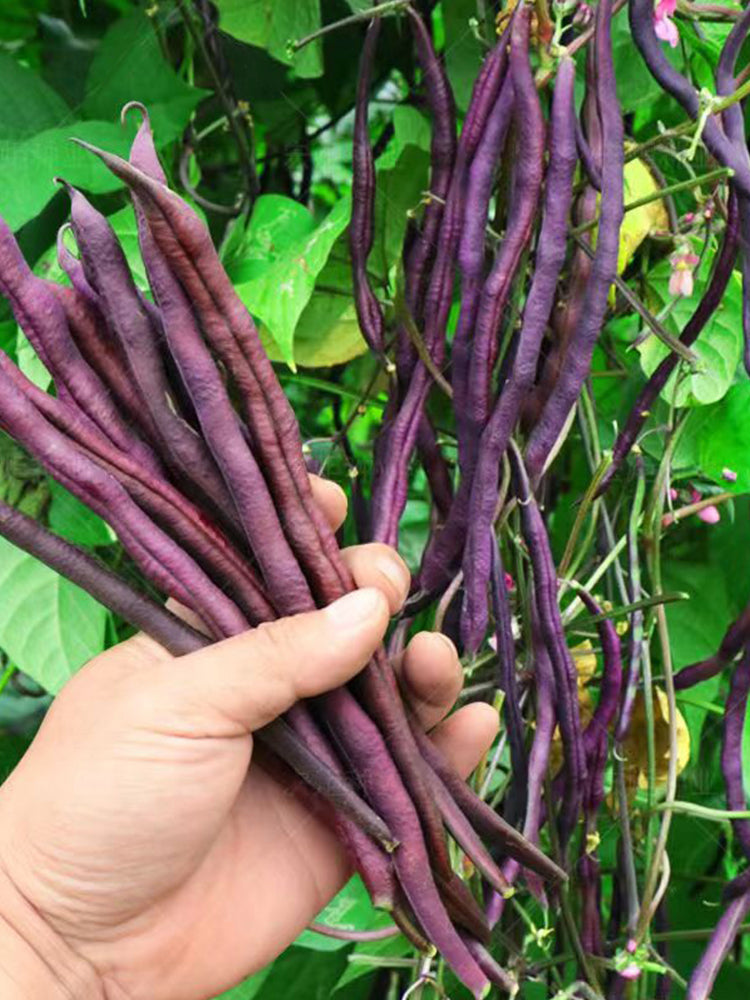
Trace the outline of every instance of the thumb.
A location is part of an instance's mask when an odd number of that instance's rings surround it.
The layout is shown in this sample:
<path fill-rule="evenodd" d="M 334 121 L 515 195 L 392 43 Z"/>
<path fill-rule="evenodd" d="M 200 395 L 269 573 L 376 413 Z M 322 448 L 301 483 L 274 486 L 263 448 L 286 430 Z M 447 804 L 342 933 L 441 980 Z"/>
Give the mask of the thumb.
<path fill-rule="evenodd" d="M 158 713 L 158 728 L 193 736 L 234 736 L 247 734 L 269 723 L 298 700 L 314 696 L 343 684 L 363 668 L 383 638 L 389 621 L 389 605 L 383 593 L 374 587 L 351 592 L 323 609 L 280 619 L 159 666 L 149 680 L 149 701 Z"/>

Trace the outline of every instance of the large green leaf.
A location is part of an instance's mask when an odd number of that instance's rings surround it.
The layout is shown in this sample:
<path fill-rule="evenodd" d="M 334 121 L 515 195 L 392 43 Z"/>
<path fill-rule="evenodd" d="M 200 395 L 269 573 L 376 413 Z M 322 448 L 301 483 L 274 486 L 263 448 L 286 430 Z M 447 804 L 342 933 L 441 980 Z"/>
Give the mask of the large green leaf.
<path fill-rule="evenodd" d="M 121 109 L 128 101 L 139 100 L 148 107 L 157 143 L 161 145 L 172 140 L 181 134 L 194 108 L 210 92 L 189 86 L 174 71 L 163 57 L 151 19 L 140 9 L 127 16 L 115 21 L 99 45 L 88 74 L 83 113 L 88 118 L 117 122 Z"/>
<path fill-rule="evenodd" d="M 323 71 L 321 46 L 318 41 L 312 42 L 296 54 L 290 52 L 288 43 L 302 38 L 316 31 L 321 25 L 320 0 L 216 0 L 222 30 L 243 42 L 266 49 L 275 59 L 292 66 L 301 77 L 318 77 Z"/>
<path fill-rule="evenodd" d="M 50 502 L 48 513 L 49 526 L 52 531 L 75 544 L 90 547 L 111 544 L 115 539 L 113 532 L 105 522 L 66 489 L 54 480 L 49 480 Z"/>
<path fill-rule="evenodd" d="M 6 140 L 26 138 L 42 131 L 57 127 L 71 120 L 73 114 L 69 106 L 37 74 L 21 65 L 18 61 L 8 54 L 0 51 L 0 135 Z"/>
<path fill-rule="evenodd" d="M 0 539 L 0 644 L 14 663 L 47 690 L 54 693 L 85 663 L 104 648 L 105 627 L 108 611 L 86 593 L 4 539 Z"/>
<path fill-rule="evenodd" d="M 750 382 L 743 375 L 740 381 L 731 388 L 721 402 L 702 413 L 700 422 L 691 428 L 701 472 L 727 489 L 739 492 L 750 492 L 750 422 L 748 416 L 750 405 Z M 737 474 L 736 482 L 729 482 L 722 474 L 726 468 Z"/>
<path fill-rule="evenodd" d="M 71 138 L 79 138 L 118 154 L 126 156 L 135 131 L 135 125 L 132 119 L 127 129 L 121 128 L 119 124 L 99 121 L 78 121 L 43 131 L 25 139 L 17 140 L 0 139 L 0 171 L 4 180 L 0 190 L 0 214 L 12 229 L 17 230 L 41 211 L 58 190 L 53 181 L 54 176 L 60 176 L 76 186 L 93 193 L 102 193 L 117 190 L 122 183 L 110 173 L 96 157 L 71 142 Z"/>
<path fill-rule="evenodd" d="M 476 0 L 452 0 L 443 5 L 443 16 L 445 35 L 445 60 L 447 72 L 452 85 L 458 108 L 464 111 L 468 105 L 474 83 L 482 58 L 481 46 L 470 26 L 471 19 L 477 17 L 477 7 Z"/>
<path fill-rule="evenodd" d="M 365 930 L 390 923 L 389 916 L 374 909 L 366 889 L 359 876 L 354 876 L 324 909 L 316 919 L 325 924 L 343 930 Z M 317 951 L 335 951 L 348 946 L 349 942 L 337 939 L 306 930 L 300 936 L 295 943 L 299 947 L 307 948 Z"/>
<path fill-rule="evenodd" d="M 679 365 L 660 394 L 665 400 L 678 406 L 705 405 L 716 402 L 723 397 L 732 383 L 742 351 L 742 297 L 740 277 L 734 272 L 721 303 L 707 323 L 692 349 L 700 361 L 694 372 L 687 372 Z M 670 263 L 664 259 L 648 275 L 648 290 L 661 307 L 671 302 L 671 309 L 664 325 L 674 334 L 681 333 L 694 311 L 705 289 L 710 272 L 710 261 L 713 255 L 708 253 L 695 282 L 694 294 L 688 298 L 680 297 L 673 299 L 668 290 Z M 649 377 L 669 351 L 663 343 L 650 335 L 639 348 L 642 368 Z"/>
<path fill-rule="evenodd" d="M 278 347 L 282 357 L 289 364 L 294 364 L 294 333 L 302 312 L 312 296 L 316 280 L 327 260 L 332 247 L 347 225 L 350 212 L 349 199 L 341 199 L 319 225 L 305 232 L 299 225 L 297 209 L 291 214 L 297 221 L 295 238 L 288 241 L 284 240 L 280 252 L 274 242 L 279 230 L 272 222 L 264 209 L 261 213 L 261 223 L 250 231 L 258 234 L 258 240 L 251 240 L 248 261 L 254 276 L 238 284 L 235 289 L 248 308 L 265 326 Z M 260 250 L 265 245 L 267 263 L 263 265 L 263 256 Z M 235 261 L 239 270 L 242 266 L 241 261 Z"/>
<path fill-rule="evenodd" d="M 325 953 L 314 952 L 308 949 L 291 946 L 271 965 L 233 989 L 220 995 L 216 1000 L 296 1000 L 329 1000 L 335 986 L 346 966 L 346 952 L 342 950 Z"/>

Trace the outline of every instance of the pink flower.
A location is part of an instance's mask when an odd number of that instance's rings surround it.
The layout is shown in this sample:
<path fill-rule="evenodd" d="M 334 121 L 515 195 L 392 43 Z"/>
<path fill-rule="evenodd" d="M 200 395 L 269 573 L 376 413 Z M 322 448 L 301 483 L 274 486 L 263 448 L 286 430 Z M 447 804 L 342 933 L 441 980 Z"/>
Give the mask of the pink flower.
<path fill-rule="evenodd" d="M 714 504 L 703 509 L 698 512 L 698 518 L 708 524 L 716 524 L 720 519 L 720 513 L 718 509 Z"/>
<path fill-rule="evenodd" d="M 515 583 L 513 578 L 509 572 L 505 571 L 504 575 L 504 579 L 506 590 L 510 592 L 514 591 L 515 587 Z"/>
<path fill-rule="evenodd" d="M 700 259 L 692 252 L 682 252 L 672 256 L 670 263 L 672 268 L 669 281 L 669 293 L 674 297 L 690 297 L 693 293 L 693 271 Z"/>
<path fill-rule="evenodd" d="M 723 479 L 729 482 L 736 482 L 738 477 L 736 471 L 733 470 L 725 466 L 722 471 L 722 475 Z"/>
<path fill-rule="evenodd" d="M 670 499 L 673 503 L 677 501 L 679 497 L 678 491 L 673 487 L 669 491 L 669 495 Z"/>
<path fill-rule="evenodd" d="M 631 963 L 619 972 L 620 976 L 628 980 L 638 979 L 641 974 L 641 969 L 636 963 Z"/>
<path fill-rule="evenodd" d="M 654 29 L 658 38 L 666 42 L 673 48 L 677 46 L 679 42 L 679 35 L 678 30 L 675 24 L 671 19 L 675 12 L 677 0 L 659 0 L 654 11 Z"/>
<path fill-rule="evenodd" d="M 593 18 L 593 9 L 587 2 L 580 2 L 573 17 L 573 23 L 579 25 L 587 25 Z"/>

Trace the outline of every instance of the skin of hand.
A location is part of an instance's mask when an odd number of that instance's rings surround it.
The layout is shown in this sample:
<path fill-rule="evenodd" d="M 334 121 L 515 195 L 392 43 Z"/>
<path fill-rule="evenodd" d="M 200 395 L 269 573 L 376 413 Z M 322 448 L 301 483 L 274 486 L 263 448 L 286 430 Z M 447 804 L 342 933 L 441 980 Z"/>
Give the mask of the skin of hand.
<path fill-rule="evenodd" d="M 268 963 L 295 939 L 351 874 L 347 858 L 327 825 L 296 792 L 299 788 L 253 746 L 252 733 L 298 701 L 340 685 L 361 669 L 382 639 L 390 617 L 404 601 L 409 588 L 409 572 L 394 550 L 372 543 L 342 553 L 360 589 L 320 611 L 279 620 L 176 660 L 149 638 L 140 634 L 99 656 L 79 672 L 58 695 L 29 751 L 0 791 L 0 992 L 5 999 L 70 997 L 115 1000 L 197 1000 L 212 997 Z M 398 666 L 404 691 L 424 725 L 460 771 L 468 775 L 496 736 L 497 715 L 488 705 L 473 704 L 444 719 L 461 687 L 460 664 L 451 642 L 440 634 L 421 633 L 411 641 Z M 335 528 L 344 520 L 347 501 L 336 486 L 314 479 L 315 498 Z"/>

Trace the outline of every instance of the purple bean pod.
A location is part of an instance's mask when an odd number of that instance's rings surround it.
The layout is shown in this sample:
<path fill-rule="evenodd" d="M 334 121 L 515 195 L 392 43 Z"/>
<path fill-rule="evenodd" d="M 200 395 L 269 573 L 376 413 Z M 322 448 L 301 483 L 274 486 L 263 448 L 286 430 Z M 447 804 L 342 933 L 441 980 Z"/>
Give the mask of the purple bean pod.
<path fill-rule="evenodd" d="M 202 616 L 217 637 L 242 631 L 248 627 L 247 621 L 236 606 L 206 575 L 196 562 L 141 511 L 115 479 L 92 462 L 36 410 L 3 371 L 0 375 L 0 421 L 16 440 L 29 450 L 46 469 L 111 525 L 140 567 L 156 584 L 182 601 Z"/>
<path fill-rule="evenodd" d="M 515 94 L 514 118 L 518 145 L 513 187 L 513 204 L 509 213 L 506 231 L 495 261 L 483 287 L 474 334 L 468 380 L 468 437 L 477 440 L 484 429 L 489 413 L 492 371 L 503 314 L 522 254 L 532 234 L 544 171 L 545 124 L 529 59 L 530 9 L 525 4 L 518 7 L 512 23 L 509 68 Z M 474 468 L 471 458 L 468 463 L 469 475 Z"/>
<path fill-rule="evenodd" d="M 596 623 L 602 650 L 603 669 L 598 704 L 583 734 L 584 745 L 587 755 L 594 755 L 602 739 L 606 747 L 608 732 L 616 717 L 621 698 L 623 673 L 622 668 L 621 643 L 615 627 L 611 620 L 605 619 Z M 602 614 L 602 610 L 596 601 L 582 588 L 577 588 L 578 595 L 590 613 L 597 616 Z M 603 770 L 596 776 L 589 766 L 589 778 L 601 786 L 601 794 L 597 806 L 603 799 Z"/>
<path fill-rule="evenodd" d="M 743 359 L 746 371 L 750 374 L 750 198 L 739 192 L 738 203 L 741 251 L 743 340 L 744 338 Z M 736 21 L 725 42 L 716 68 L 716 87 L 718 96 L 727 96 L 735 90 L 735 64 L 750 27 L 750 10 L 746 10 Z M 734 145 L 750 176 L 750 158 L 748 154 L 742 105 L 737 103 L 723 110 L 721 118 L 726 136 Z"/>
<path fill-rule="evenodd" d="M 678 101 L 693 120 L 698 120 L 702 110 L 700 97 L 694 87 L 667 59 L 654 28 L 653 6 L 651 0 L 629 0 L 629 20 L 632 37 L 652 75 L 662 87 Z M 723 165 L 734 170 L 733 183 L 739 192 L 750 198 L 750 164 L 745 150 L 741 150 L 723 130 L 716 115 L 709 115 L 703 125 L 702 137 L 708 150 Z"/>
<path fill-rule="evenodd" d="M 739 215 L 737 198 L 730 193 L 726 226 L 721 246 L 716 258 L 713 273 L 704 294 L 680 335 L 680 342 L 687 347 L 693 344 L 721 302 L 732 272 L 738 249 L 739 237 Z M 614 444 L 611 463 L 604 475 L 596 495 L 601 496 L 608 488 L 633 446 L 657 398 L 679 361 L 679 356 L 671 352 L 661 362 L 649 378 L 632 408 Z"/>
<path fill-rule="evenodd" d="M 513 637 L 511 609 L 499 541 L 493 535 L 492 542 L 492 567 L 490 589 L 497 647 L 496 685 L 504 692 L 503 710 L 510 753 L 512 779 L 504 811 L 505 818 L 514 825 L 525 814 L 528 783 L 528 763 L 525 736 L 525 727 L 520 703 L 516 667 L 515 644 Z"/>
<path fill-rule="evenodd" d="M 11 231 L 0 218 L 0 292 L 8 298 L 17 320 L 58 385 L 65 388 L 90 420 L 120 449 L 131 453 L 149 469 L 156 473 L 160 471 L 160 465 L 151 451 L 133 432 L 121 417 L 104 385 L 80 353 L 70 334 L 65 310 L 44 280 L 35 276 L 28 267 Z"/>
<path fill-rule="evenodd" d="M 691 975 L 685 996 L 686 1000 L 708 1000 L 716 978 L 735 941 L 739 929 L 750 909 L 750 893 L 737 898 L 729 903 L 716 925 L 715 929 L 701 958 Z"/>
<path fill-rule="evenodd" d="M 470 392 L 471 344 L 483 289 L 486 254 L 486 227 L 491 197 L 499 163 L 515 108 L 515 91 L 513 79 L 510 74 L 504 81 L 469 169 L 465 205 L 465 219 L 459 240 L 458 257 L 462 278 L 461 310 L 451 350 L 453 399 L 459 442 L 459 457 L 464 465 L 471 449 L 470 428 L 465 418 Z"/>
<path fill-rule="evenodd" d="M 352 269 L 355 305 L 360 329 L 370 349 L 382 356 L 384 349 L 384 319 L 381 306 L 372 288 L 367 271 L 367 263 L 374 239 L 375 177 L 374 159 L 368 131 L 368 106 L 372 72 L 382 20 L 374 18 L 369 25 L 362 51 L 356 97 L 353 140 L 352 203 L 351 218 L 348 232 Z"/>
<path fill-rule="evenodd" d="M 523 461 L 515 444 L 511 442 L 511 458 L 515 475 L 517 495 L 521 509 L 522 532 L 531 558 L 540 629 L 552 663 L 557 695 L 556 704 L 565 760 L 565 791 L 559 817 L 560 837 L 563 848 L 567 845 L 578 819 L 587 779 L 586 757 L 579 712 L 577 674 L 566 640 L 558 603 L 556 572 L 545 525 L 530 486 Z"/>
<path fill-rule="evenodd" d="M 538 844 L 542 815 L 542 804 L 544 787 L 557 720 L 555 708 L 556 700 L 555 682 L 550 658 L 543 640 L 534 601 L 532 599 L 532 635 L 534 666 L 535 704 L 535 728 L 528 761 L 528 780 L 523 835 L 531 844 Z M 488 901 L 487 913 L 490 924 L 493 928 L 502 914 L 505 900 L 495 892 Z M 517 859 L 509 858 L 504 863 L 502 869 L 507 880 L 514 885 L 521 869 Z M 538 879 L 528 871 L 525 878 L 537 898 L 543 898 L 544 890 Z"/>
<path fill-rule="evenodd" d="M 565 261 L 568 219 L 572 198 L 572 186 L 577 157 L 574 136 L 575 110 L 573 100 L 575 64 L 570 58 L 560 62 L 553 98 L 549 141 L 550 159 L 547 175 L 543 217 L 539 235 L 536 266 L 526 303 L 513 364 L 508 378 L 500 387 L 499 395 L 479 442 L 477 463 L 472 481 L 468 484 L 470 495 L 463 565 L 466 584 L 464 614 L 466 625 L 464 639 L 469 649 L 475 648 L 486 627 L 486 589 L 489 570 L 484 539 L 491 527 L 495 512 L 500 464 L 526 395 L 533 385 L 543 338 L 553 306 L 559 276 Z"/>
<path fill-rule="evenodd" d="M 597 92 L 602 124 L 602 191 L 595 255 L 587 284 L 581 319 L 556 384 L 529 439 L 526 452 L 526 465 L 533 482 L 538 481 L 570 414 L 589 371 L 592 354 L 607 311 L 609 290 L 617 272 L 620 228 L 623 216 L 623 174 L 624 164 L 622 116 L 617 96 L 612 53 L 611 34 L 612 0 L 602 0 L 596 10 L 595 39 L 597 58 Z"/>
<path fill-rule="evenodd" d="M 417 919 L 427 935 L 470 991 L 477 997 L 482 997 L 488 984 L 486 978 L 452 925 L 430 874 L 430 867 L 419 818 L 398 772 L 392 763 L 390 754 L 381 734 L 362 709 L 340 689 L 324 696 L 327 722 L 355 770 L 368 799 L 385 820 L 400 843 L 392 858 L 402 887 Z"/>
<path fill-rule="evenodd" d="M 575 123 L 575 137 L 577 152 L 584 169 L 586 175 L 592 187 L 601 192 L 601 185 L 602 181 L 600 168 L 594 153 L 583 130 L 580 120 L 576 116 Z"/>
<path fill-rule="evenodd" d="M 410 6 L 405 9 L 410 20 L 417 58 L 422 72 L 426 101 L 431 116 L 432 128 L 429 197 L 425 206 L 420 227 L 405 257 L 406 295 L 408 306 L 417 324 L 421 323 L 423 302 L 431 264 L 434 256 L 444 204 L 450 185 L 457 148 L 455 103 L 450 83 L 441 61 L 435 52 L 430 34 L 421 16 Z M 397 364 L 401 382 L 411 375 L 416 359 L 416 352 L 404 329 L 398 331 Z"/>
<path fill-rule="evenodd" d="M 697 683 L 715 676 L 730 664 L 750 639 L 750 602 L 748 602 L 738 618 L 731 623 L 722 639 L 716 654 L 702 661 L 688 665 L 676 673 L 674 680 L 676 690 L 683 690 Z"/>
<path fill-rule="evenodd" d="M 745 650 L 742 657 L 732 671 L 729 693 L 726 699 L 724 713 L 721 764 L 726 790 L 727 807 L 731 811 L 743 811 L 748 808 L 743 781 L 743 755 L 742 750 L 743 732 L 750 688 L 750 651 Z M 733 819 L 732 826 L 734 833 L 746 858 L 750 861 L 750 819 Z"/>
<path fill-rule="evenodd" d="M 233 511 L 233 505 L 212 458 L 202 441 L 179 415 L 168 385 L 151 321 L 138 296 L 125 257 L 106 218 L 94 208 L 80 192 L 66 184 L 71 201 L 71 221 L 81 253 L 84 272 L 99 296 L 106 315 L 116 333 L 127 359 L 130 372 L 160 437 L 160 450 L 165 460 L 173 463 L 176 473 L 194 486 L 199 495 L 208 499 L 220 511 Z"/>
<path fill-rule="evenodd" d="M 453 173 L 441 219 L 435 257 L 424 305 L 424 340 L 438 366 L 443 363 L 445 331 L 453 295 L 454 267 L 464 214 L 467 170 L 479 143 L 507 69 L 507 49 L 509 34 L 507 29 L 485 61 L 475 84 L 458 145 Z M 417 363 L 399 408 L 381 431 L 383 446 L 377 447 L 372 489 L 373 539 L 394 545 L 398 536 L 398 525 L 406 500 L 409 464 L 424 406 L 432 381 L 423 364 Z"/>

